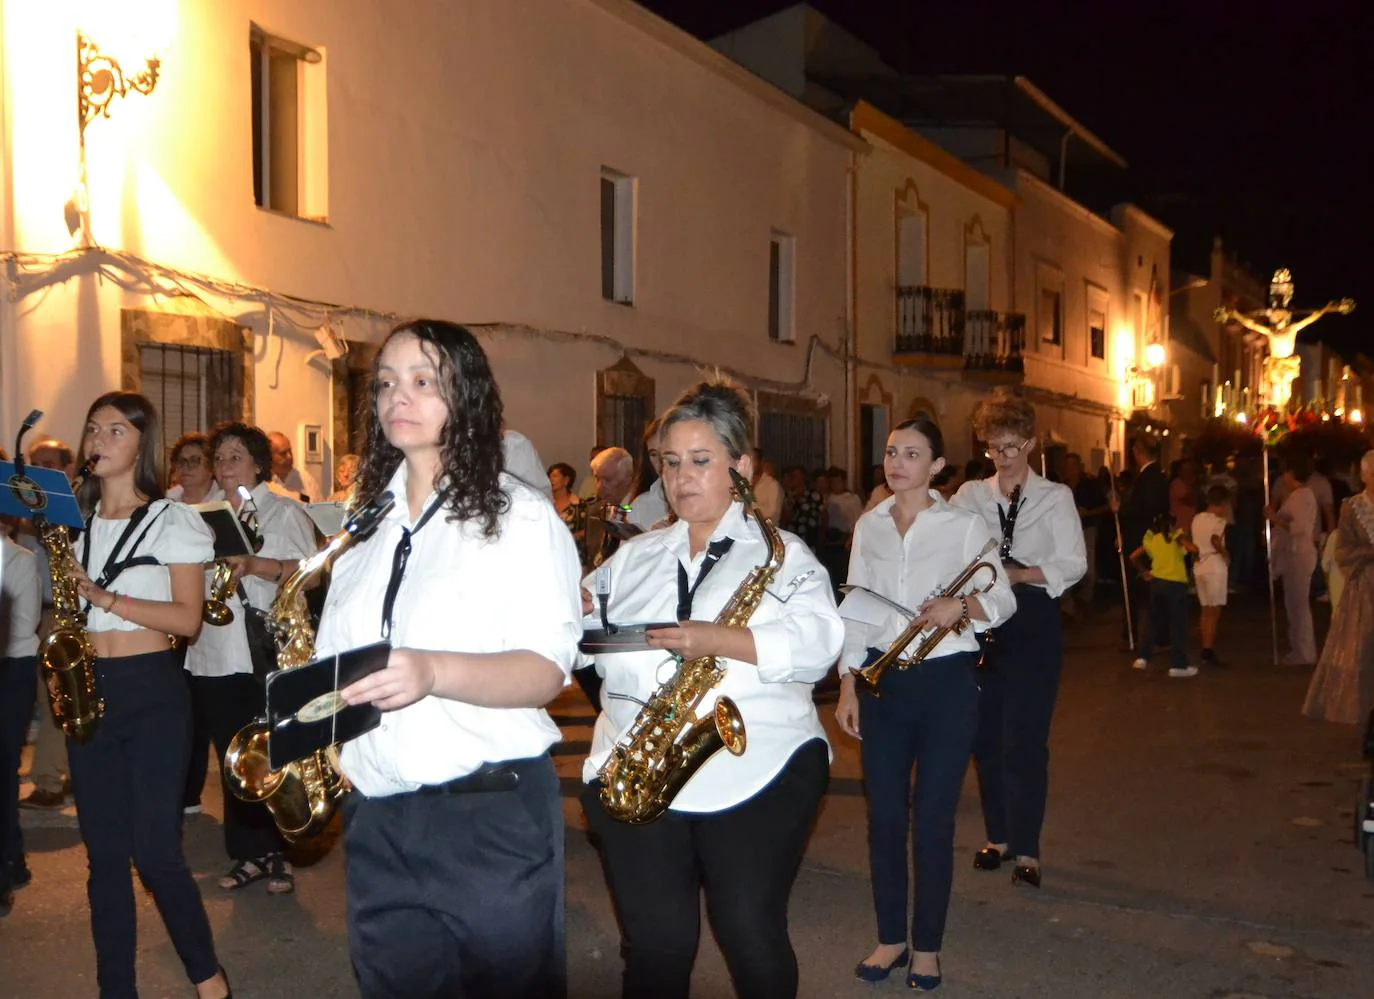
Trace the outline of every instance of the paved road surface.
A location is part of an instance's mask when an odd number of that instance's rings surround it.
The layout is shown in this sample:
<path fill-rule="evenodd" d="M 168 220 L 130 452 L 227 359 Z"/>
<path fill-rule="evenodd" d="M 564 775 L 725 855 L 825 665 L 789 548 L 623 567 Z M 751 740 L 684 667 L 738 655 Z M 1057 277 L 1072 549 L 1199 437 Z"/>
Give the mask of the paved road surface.
<path fill-rule="evenodd" d="M 1011 886 L 1005 875 L 974 872 L 970 859 L 983 840 L 971 778 L 960 810 L 954 895 L 943 960 L 949 999 L 1011 999 L 1015 997 L 1233 999 L 1367 999 L 1374 994 L 1374 886 L 1366 881 L 1350 833 L 1358 779 L 1364 772 L 1353 731 L 1306 722 L 1297 713 L 1308 674 L 1268 665 L 1268 624 L 1259 607 L 1233 608 L 1222 649 L 1234 666 L 1190 680 L 1168 680 L 1162 662 L 1147 676 L 1131 671 L 1106 617 L 1074 626 L 1054 733 L 1051 800 L 1044 840 L 1045 887 L 1039 892 Z M 209 793 L 206 814 L 186 824 L 187 855 L 200 878 L 221 953 L 240 997 L 355 997 L 345 943 L 341 849 L 333 848 L 299 871 L 296 895 L 271 899 L 259 884 L 241 893 L 222 893 L 213 882 L 222 869 L 218 793 Z M 805 997 L 854 997 L 903 993 L 899 978 L 877 988 L 854 982 L 850 970 L 875 942 L 866 870 L 864 814 L 855 746 L 835 733 L 830 703 L 821 704 L 836 750 L 831 787 L 792 900 L 792 923 Z M 84 900 L 84 864 L 73 813 L 23 813 L 35 880 L 0 926 L 0 997 L 92 997 L 94 968 Z M 595 853 L 587 843 L 573 793 L 590 732 L 591 712 L 574 688 L 553 706 L 567 741 L 558 748 L 568 822 L 568 939 L 572 997 L 616 996 L 619 970 L 614 919 Z M 140 971 L 144 997 L 191 995 L 148 897 L 140 895 Z M 696 997 L 731 995 L 719 954 L 707 933 L 693 986 Z"/>

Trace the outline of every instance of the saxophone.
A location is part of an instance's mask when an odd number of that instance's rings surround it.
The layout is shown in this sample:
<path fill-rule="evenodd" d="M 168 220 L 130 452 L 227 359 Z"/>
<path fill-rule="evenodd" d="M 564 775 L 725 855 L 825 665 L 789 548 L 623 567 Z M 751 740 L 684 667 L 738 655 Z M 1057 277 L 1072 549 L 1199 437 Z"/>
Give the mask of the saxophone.
<path fill-rule="evenodd" d="M 339 767 L 336 748 L 331 746 L 275 771 L 271 769 L 269 751 L 270 730 L 267 718 L 259 718 L 239 731 L 224 752 L 223 773 L 231 792 L 242 801 L 265 803 L 285 840 L 299 842 L 319 834 L 330 823 L 338 802 L 350 789 Z M 329 538 L 320 552 L 301 562 L 296 571 L 282 584 L 268 614 L 268 623 L 278 646 L 278 670 L 304 666 L 312 659 L 315 635 L 305 597 L 305 585 L 320 575 L 342 552 L 367 535 L 394 504 L 393 494 L 384 491 L 353 515 L 341 531 Z"/>
<path fill-rule="evenodd" d="M 95 652 L 87 634 L 75 570 L 78 564 L 73 551 L 69 530 L 66 526 L 47 522 L 35 516 L 35 525 L 49 561 L 53 601 L 53 626 L 40 645 L 38 655 L 42 665 L 54 722 L 69 737 L 80 743 L 90 742 L 105 707 L 96 690 Z M 83 464 L 72 483 L 73 492 L 78 491 L 95 465 L 95 458 Z"/>
<path fill-rule="evenodd" d="M 736 704 L 729 697 L 718 697 L 709 715 L 698 720 L 695 713 L 703 700 L 724 678 L 725 670 L 714 656 L 704 656 L 680 664 L 674 676 L 661 685 L 645 704 L 599 771 L 601 804 L 612 818 L 632 824 L 647 824 L 660 816 L 701 766 L 722 748 L 739 757 L 746 749 L 746 730 Z M 725 627 L 745 627 L 784 560 L 784 543 L 776 527 L 761 513 L 748 480 L 731 470 L 734 492 L 758 523 L 768 547 L 767 560 L 751 570 L 714 621 Z"/>

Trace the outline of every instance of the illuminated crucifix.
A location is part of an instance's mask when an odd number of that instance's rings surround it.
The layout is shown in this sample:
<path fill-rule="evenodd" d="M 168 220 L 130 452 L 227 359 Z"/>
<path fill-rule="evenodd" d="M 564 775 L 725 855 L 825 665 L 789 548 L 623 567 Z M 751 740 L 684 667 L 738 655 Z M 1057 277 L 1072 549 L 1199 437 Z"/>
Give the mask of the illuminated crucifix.
<path fill-rule="evenodd" d="M 1300 370 L 1300 359 L 1295 355 L 1296 339 L 1299 332 L 1328 313 L 1348 314 L 1354 310 L 1355 302 L 1349 298 L 1330 302 L 1319 309 L 1300 312 L 1290 309 L 1294 286 L 1290 271 L 1281 268 L 1274 275 L 1270 285 L 1268 308 L 1247 314 L 1225 307 L 1215 310 L 1214 317 L 1218 324 L 1233 320 L 1247 329 L 1265 336 L 1269 343 L 1269 354 L 1264 360 L 1265 403 L 1280 410 L 1286 408 L 1291 398 L 1291 387 Z"/>

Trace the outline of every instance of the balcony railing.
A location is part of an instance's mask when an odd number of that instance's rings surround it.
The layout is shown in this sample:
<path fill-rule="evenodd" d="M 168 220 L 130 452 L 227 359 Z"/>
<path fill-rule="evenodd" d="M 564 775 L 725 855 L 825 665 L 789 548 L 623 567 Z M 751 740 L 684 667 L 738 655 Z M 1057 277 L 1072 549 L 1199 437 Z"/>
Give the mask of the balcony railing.
<path fill-rule="evenodd" d="M 896 352 L 901 353 L 912 353 L 960 356 L 964 350 L 965 297 L 963 290 L 920 287 L 898 287 L 897 292 L 897 319 Z"/>
<path fill-rule="evenodd" d="M 1023 350 L 1025 341 L 1026 317 L 1018 313 L 1002 313 L 986 310 L 977 310 L 967 313 L 964 357 L 966 370 L 995 372 L 1024 373 Z"/>
<path fill-rule="evenodd" d="M 962 358 L 964 370 L 969 373 L 1020 375 L 1024 372 L 1023 360 L 1026 320 L 1023 314 L 965 309 L 965 294 L 962 290 L 920 287 L 898 287 L 896 295 L 897 317 L 895 353 L 901 355 L 921 355 L 933 357 Z"/>

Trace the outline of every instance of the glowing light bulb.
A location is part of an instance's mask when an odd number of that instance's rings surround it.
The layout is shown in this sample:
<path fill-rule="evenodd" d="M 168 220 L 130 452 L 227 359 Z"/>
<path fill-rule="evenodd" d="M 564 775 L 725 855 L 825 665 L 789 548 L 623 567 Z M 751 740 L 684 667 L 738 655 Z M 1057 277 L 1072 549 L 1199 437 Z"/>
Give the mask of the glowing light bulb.
<path fill-rule="evenodd" d="M 1235 413 L 1235 421 L 1240 424 L 1244 425 L 1249 421 L 1244 411 Z"/>
<path fill-rule="evenodd" d="M 1148 345 L 1145 350 L 1145 358 L 1148 365 L 1152 367 L 1159 367 L 1165 362 L 1165 349 L 1162 343 L 1155 342 Z"/>

